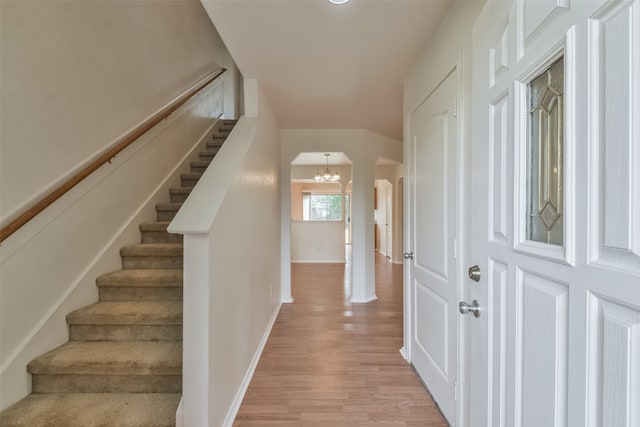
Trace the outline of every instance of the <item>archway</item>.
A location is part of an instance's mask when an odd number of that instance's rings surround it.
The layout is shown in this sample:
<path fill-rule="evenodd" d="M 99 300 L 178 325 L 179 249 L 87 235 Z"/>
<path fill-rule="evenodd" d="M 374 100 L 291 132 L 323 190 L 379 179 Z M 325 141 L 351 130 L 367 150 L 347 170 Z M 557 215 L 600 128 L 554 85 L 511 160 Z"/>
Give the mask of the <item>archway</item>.
<path fill-rule="evenodd" d="M 290 179 L 291 183 L 291 263 L 343 263 L 348 260 L 345 246 L 349 237 L 350 213 L 350 193 L 347 185 L 351 180 L 351 160 L 342 152 L 323 153 L 319 152 L 302 152 L 291 163 Z"/>

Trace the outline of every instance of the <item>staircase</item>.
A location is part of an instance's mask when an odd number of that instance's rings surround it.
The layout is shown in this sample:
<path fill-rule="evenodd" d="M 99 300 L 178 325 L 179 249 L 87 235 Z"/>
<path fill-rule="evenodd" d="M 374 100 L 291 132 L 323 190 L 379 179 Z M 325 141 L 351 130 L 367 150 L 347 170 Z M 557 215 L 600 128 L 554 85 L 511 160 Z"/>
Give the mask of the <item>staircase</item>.
<path fill-rule="evenodd" d="M 70 341 L 30 362 L 26 369 L 32 376 L 32 394 L 0 414 L 0 426 L 43 426 L 88 427 L 93 426 L 144 427 L 174 426 L 176 410 L 180 400 L 182 384 L 182 275 L 183 255 L 182 236 L 168 233 L 166 228 L 234 126 L 236 121 L 224 120 L 199 156 L 201 161 L 191 162 L 191 173 L 181 175 L 182 187 L 170 189 L 170 202 L 156 205 L 157 222 L 140 224 L 141 243 L 120 248 L 123 269 L 97 278 L 99 302 L 70 313 L 67 317 Z"/>

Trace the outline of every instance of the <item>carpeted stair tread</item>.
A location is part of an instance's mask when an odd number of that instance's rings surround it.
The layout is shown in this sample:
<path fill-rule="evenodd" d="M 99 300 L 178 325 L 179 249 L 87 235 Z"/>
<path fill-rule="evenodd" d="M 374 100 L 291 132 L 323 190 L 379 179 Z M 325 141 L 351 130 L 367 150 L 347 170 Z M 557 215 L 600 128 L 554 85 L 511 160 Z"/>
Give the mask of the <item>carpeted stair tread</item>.
<path fill-rule="evenodd" d="M 214 149 L 210 149 L 204 150 L 199 152 L 199 156 L 202 158 L 212 158 L 216 156 L 218 149 L 216 148 L 212 148 Z"/>
<path fill-rule="evenodd" d="M 82 427 L 162 427 L 175 426 L 175 415 L 181 396 L 180 394 L 151 393 L 71 393 L 67 394 L 33 394 L 12 406 L 0 415 L 0 427 L 42 427 L 49 426 Z"/>
<path fill-rule="evenodd" d="M 202 176 L 202 173 L 184 173 L 180 175 L 181 183 L 183 187 L 194 187 L 199 180 Z"/>
<path fill-rule="evenodd" d="M 144 243 L 122 247 L 120 251 L 123 269 L 179 269 L 183 267 L 183 247 L 182 243 Z"/>
<path fill-rule="evenodd" d="M 154 222 L 142 223 L 139 226 L 139 230 L 141 234 L 141 243 L 183 243 L 183 237 L 181 234 L 169 233 L 167 229 L 169 222 L 167 217 L 167 220 Z M 175 212 L 165 212 L 161 214 L 170 216 L 175 214 Z M 160 210 L 157 215 L 160 216 Z"/>
<path fill-rule="evenodd" d="M 178 202 L 182 203 L 185 202 L 188 197 L 193 189 L 192 187 L 175 187 L 177 188 L 172 188 L 169 190 L 170 194 L 170 201 L 173 202 Z"/>
<path fill-rule="evenodd" d="M 120 249 L 120 255 L 125 256 L 182 256 L 183 244 L 179 243 L 143 243 L 141 244 L 137 244 L 125 246 Z"/>
<path fill-rule="evenodd" d="M 67 315 L 67 323 L 71 324 L 94 325 L 182 325 L 182 301 L 119 301 L 117 302 L 101 302 L 84 307 Z"/>
<path fill-rule="evenodd" d="M 189 164 L 192 168 L 205 169 L 209 166 L 210 162 L 211 161 L 193 161 Z"/>
<path fill-rule="evenodd" d="M 181 177 L 181 179 L 193 180 L 197 180 L 201 178 L 202 177 L 202 173 L 184 173 L 180 175 Z"/>
<path fill-rule="evenodd" d="M 139 230 L 142 232 L 148 231 L 151 232 L 162 232 L 166 231 L 168 226 L 170 222 L 166 221 L 158 221 L 156 222 L 151 222 L 141 223 L 139 226 Z"/>
<path fill-rule="evenodd" d="M 112 375 L 116 376 L 167 375 L 182 375 L 182 342 L 132 341 L 134 342 L 69 342 L 35 359 L 28 364 L 27 369 L 30 374 L 66 375 Z"/>
<path fill-rule="evenodd" d="M 159 211 L 175 211 L 179 210 L 182 205 L 182 203 L 158 203 L 160 204 L 156 204 L 156 210 Z M 165 221 L 160 221 L 163 222 Z"/>
<path fill-rule="evenodd" d="M 98 277 L 97 284 L 100 287 L 182 287 L 183 283 L 183 269 L 131 269 L 129 270 L 120 270 Z"/>
<path fill-rule="evenodd" d="M 178 194 L 182 195 L 186 195 L 190 194 L 193 189 L 189 187 L 173 187 L 169 190 L 171 195 L 172 194 L 178 195 Z"/>

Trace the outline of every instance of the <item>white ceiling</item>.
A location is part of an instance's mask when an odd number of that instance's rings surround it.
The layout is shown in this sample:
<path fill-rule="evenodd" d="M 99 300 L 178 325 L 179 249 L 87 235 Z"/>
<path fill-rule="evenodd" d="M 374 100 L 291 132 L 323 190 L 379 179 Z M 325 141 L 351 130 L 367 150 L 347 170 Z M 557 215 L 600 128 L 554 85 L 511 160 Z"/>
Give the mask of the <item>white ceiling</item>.
<path fill-rule="evenodd" d="M 260 79 L 283 128 L 298 129 L 330 128 L 341 129 L 366 129 L 402 141 L 403 82 L 405 75 L 450 5 L 452 0 L 353 0 L 345 5 L 335 6 L 324 0 L 201 0 L 244 77 Z"/>

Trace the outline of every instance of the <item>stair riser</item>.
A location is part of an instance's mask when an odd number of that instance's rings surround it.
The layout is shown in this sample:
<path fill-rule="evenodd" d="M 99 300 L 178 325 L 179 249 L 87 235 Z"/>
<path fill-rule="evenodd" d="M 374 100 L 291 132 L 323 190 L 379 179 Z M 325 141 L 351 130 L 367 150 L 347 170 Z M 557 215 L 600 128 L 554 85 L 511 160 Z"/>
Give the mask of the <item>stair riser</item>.
<path fill-rule="evenodd" d="M 160 256 L 123 256 L 122 261 L 123 269 L 179 269 L 183 267 L 183 256 L 168 256 L 164 257 Z"/>
<path fill-rule="evenodd" d="M 203 151 L 200 151 L 199 156 L 201 161 L 212 161 L 216 154 L 216 152 L 212 150 L 207 150 Z"/>
<path fill-rule="evenodd" d="M 183 243 L 183 235 L 177 234 L 169 233 L 165 231 L 144 231 L 141 235 L 141 243 Z"/>
<path fill-rule="evenodd" d="M 70 341 L 178 341 L 182 340 L 182 325 L 69 325 L 69 331 Z"/>
<path fill-rule="evenodd" d="M 127 376 L 105 375 L 58 375 L 36 374 L 32 376 L 32 392 L 37 393 L 181 393 L 182 375 L 137 375 Z"/>
<path fill-rule="evenodd" d="M 157 211 L 157 221 L 161 222 L 170 221 L 174 218 L 177 213 L 177 211 Z"/>
<path fill-rule="evenodd" d="M 198 181 L 198 179 L 192 178 L 181 178 L 181 183 L 183 187 L 191 188 L 195 187 L 195 186 Z"/>
<path fill-rule="evenodd" d="M 183 296 L 182 287 L 101 287 L 99 290 L 99 301 L 143 301 L 182 300 Z"/>
<path fill-rule="evenodd" d="M 208 142 L 206 146 L 208 151 L 212 151 L 216 153 L 216 155 L 219 150 L 224 141 L 225 140 L 219 140 L 217 139 L 212 142 Z"/>
<path fill-rule="evenodd" d="M 173 203 L 184 203 L 189 195 L 191 193 L 171 193 L 170 196 L 170 202 Z"/>
<path fill-rule="evenodd" d="M 195 163 L 195 162 L 191 164 L 191 173 L 204 173 L 206 170 L 210 162 L 199 162 Z"/>

